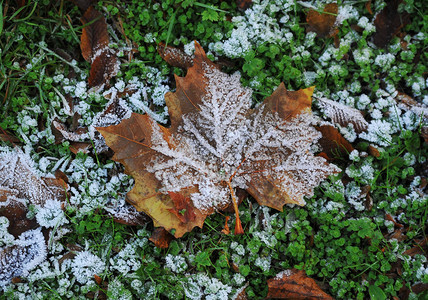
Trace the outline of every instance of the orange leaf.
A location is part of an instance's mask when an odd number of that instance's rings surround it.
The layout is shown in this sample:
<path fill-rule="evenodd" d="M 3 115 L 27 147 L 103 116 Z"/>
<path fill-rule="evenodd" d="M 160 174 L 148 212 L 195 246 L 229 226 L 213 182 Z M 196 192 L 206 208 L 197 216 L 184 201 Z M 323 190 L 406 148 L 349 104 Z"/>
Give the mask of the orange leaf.
<path fill-rule="evenodd" d="M 184 223 L 191 222 L 195 220 L 196 218 L 195 208 L 192 203 L 190 197 L 186 197 L 183 195 L 179 193 L 172 192 L 168 192 L 169 195 L 174 204 L 174 208 L 167 209 L 173 213 Z"/>
<path fill-rule="evenodd" d="M 99 285 L 101 285 L 102 281 L 102 278 L 99 276 L 95 274 L 94 273 L 94 278 L 95 282 Z"/>
<path fill-rule="evenodd" d="M 306 20 L 308 23 L 310 30 L 316 32 L 319 37 L 331 37 L 337 34 L 338 30 L 335 24 L 336 20 L 336 16 L 338 12 L 338 7 L 336 3 L 330 3 L 324 6 L 324 13 L 320 13 L 315 10 L 311 9 L 307 12 Z"/>
<path fill-rule="evenodd" d="M 173 240 L 174 237 L 167 231 L 163 228 L 162 227 L 158 227 L 154 229 L 154 230 L 151 237 L 148 239 L 151 241 L 155 244 L 156 247 L 165 249 L 169 247 L 169 243 Z"/>
<path fill-rule="evenodd" d="M 224 228 L 221 232 L 227 235 L 231 234 L 230 233 L 230 230 L 228 224 L 228 222 L 230 218 L 230 216 L 226 216 Z"/>
<path fill-rule="evenodd" d="M 306 276 L 305 271 L 301 270 L 294 269 L 290 269 L 281 272 L 274 277 L 267 281 L 268 287 L 268 294 L 266 298 L 269 299 L 273 298 L 280 299 L 313 299 L 334 300 L 331 296 L 327 294 L 318 286 L 314 280 Z"/>
<path fill-rule="evenodd" d="M 104 137 L 107 144 L 115 153 L 113 159 L 124 164 L 126 172 L 134 177 L 136 185 L 127 195 L 127 199 L 138 209 L 145 212 L 153 219 L 156 227 L 163 226 L 167 231 L 175 230 L 175 236 L 179 237 L 196 226 L 202 227 L 204 221 L 207 216 L 232 204 L 236 215 L 235 234 L 243 233 L 238 210 L 237 189 L 246 189 L 259 203 L 280 210 L 287 203 L 304 205 L 303 197 L 312 195 L 314 187 L 328 175 L 338 172 L 338 168 L 327 163 L 323 158 L 313 156 L 310 152 L 311 146 L 321 135 L 311 126 L 315 120 L 311 112 L 311 97 L 314 87 L 296 91 L 287 91 L 284 84 L 280 85 L 275 92 L 260 105 L 252 109 L 251 90 L 242 86 L 238 75 L 228 75 L 220 71 L 218 66 L 209 60 L 200 45 L 196 43 L 194 62 L 184 78 L 176 76 L 176 92 L 165 95 L 172 126 L 168 129 L 156 123 L 150 116 L 134 114 L 117 125 L 97 129 Z"/>

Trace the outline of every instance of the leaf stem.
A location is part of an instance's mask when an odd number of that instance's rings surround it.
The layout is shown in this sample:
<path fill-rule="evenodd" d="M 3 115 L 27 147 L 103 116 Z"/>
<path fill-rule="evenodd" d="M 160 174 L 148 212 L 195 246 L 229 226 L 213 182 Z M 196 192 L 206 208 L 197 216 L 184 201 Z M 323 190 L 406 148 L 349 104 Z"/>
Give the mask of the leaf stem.
<path fill-rule="evenodd" d="M 231 184 L 231 180 L 230 180 L 227 182 L 229 187 L 232 199 L 234 209 L 236 217 L 235 232 L 234 231 L 235 235 L 245 234 L 244 233 L 239 216 L 238 206 L 233 188 Z"/>

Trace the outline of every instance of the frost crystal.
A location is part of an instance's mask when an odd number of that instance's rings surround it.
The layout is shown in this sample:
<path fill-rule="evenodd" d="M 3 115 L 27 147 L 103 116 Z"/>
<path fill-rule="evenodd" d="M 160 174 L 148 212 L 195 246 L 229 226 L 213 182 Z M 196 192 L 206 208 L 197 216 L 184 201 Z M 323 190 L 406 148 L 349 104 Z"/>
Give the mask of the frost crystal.
<path fill-rule="evenodd" d="M 94 255 L 88 251 L 82 251 L 74 258 L 71 267 L 72 267 L 72 271 L 78 282 L 84 284 L 88 282 L 88 280 L 92 279 L 94 275 L 98 275 L 102 273 L 105 269 L 105 265 L 103 261 L 98 257 Z"/>
<path fill-rule="evenodd" d="M 310 150 L 311 144 L 321 136 L 311 125 L 316 121 L 311 113 L 303 113 L 285 122 L 278 115 L 259 107 L 250 115 L 252 102 L 250 89 L 241 87 L 239 74 L 227 75 L 216 69 L 205 66 L 206 92 L 197 112 L 182 115 L 183 124 L 174 137 L 176 147 L 171 147 L 163 138 L 162 132 L 153 120 L 152 129 L 152 149 L 162 154 L 148 167 L 148 171 L 154 173 L 163 186 L 162 192 L 178 192 L 188 187 L 197 186 L 199 191 L 192 194 L 191 198 L 196 208 L 203 211 L 224 206 L 230 202 L 230 189 L 223 185 L 231 178 L 231 187 L 247 189 L 250 183 L 257 191 L 259 187 L 254 184 L 260 174 L 276 183 L 281 192 L 289 195 L 294 203 L 304 204 L 303 196 L 312 193 L 311 186 L 317 185 L 326 173 L 331 173 L 337 170 L 334 166 L 325 164 L 321 158 L 312 156 Z"/>
<path fill-rule="evenodd" d="M 45 203 L 44 207 L 40 208 L 36 215 L 37 222 L 42 226 L 47 228 L 51 227 L 52 228 L 60 226 L 69 222 L 66 218 L 64 213 L 61 208 L 61 202 L 57 201 L 49 200 Z"/>

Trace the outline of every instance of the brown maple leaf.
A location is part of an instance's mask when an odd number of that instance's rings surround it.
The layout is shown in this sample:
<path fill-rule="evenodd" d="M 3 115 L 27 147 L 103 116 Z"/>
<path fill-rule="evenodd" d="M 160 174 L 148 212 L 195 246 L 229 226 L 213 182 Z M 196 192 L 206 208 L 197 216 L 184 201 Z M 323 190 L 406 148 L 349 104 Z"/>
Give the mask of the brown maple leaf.
<path fill-rule="evenodd" d="M 280 85 L 275 92 L 252 110 L 251 89 L 242 87 L 239 74 L 229 75 L 222 72 L 207 57 L 200 45 L 196 43 L 194 63 L 184 78 L 175 76 L 177 89 L 175 93 L 167 93 L 165 97 L 171 121 L 171 127 L 167 128 L 159 125 L 148 115 L 133 114 L 118 125 L 97 129 L 104 137 L 108 146 L 116 152 L 113 159 L 125 165 L 125 171 L 135 178 L 135 186 L 127 195 L 128 200 L 138 209 L 151 216 L 156 226 L 163 226 L 167 231 L 175 230 L 175 236 L 179 237 L 196 226 L 202 227 L 205 218 L 216 210 L 225 208 L 232 202 L 236 215 L 235 233 L 243 233 L 239 218 L 235 190 L 239 188 L 247 190 L 259 203 L 280 210 L 286 203 L 304 205 L 303 196 L 312 196 L 314 187 L 328 175 L 338 172 L 338 168 L 327 163 L 323 158 L 314 156 L 309 152 L 312 145 L 322 135 L 311 126 L 317 121 L 310 110 L 313 87 L 295 92 L 286 90 L 284 84 Z M 170 196 L 169 192 L 178 193 L 192 201 L 178 201 Z M 184 209 L 193 213 L 184 218 L 176 214 Z"/>

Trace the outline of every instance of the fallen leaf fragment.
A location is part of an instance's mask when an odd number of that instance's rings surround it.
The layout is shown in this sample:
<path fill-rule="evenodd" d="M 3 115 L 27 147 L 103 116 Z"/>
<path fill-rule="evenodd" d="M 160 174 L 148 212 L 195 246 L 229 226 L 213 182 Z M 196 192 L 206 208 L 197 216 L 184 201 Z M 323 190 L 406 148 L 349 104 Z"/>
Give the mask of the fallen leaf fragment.
<path fill-rule="evenodd" d="M 319 13 L 318 11 L 311 9 L 308 12 L 306 18 L 310 31 L 316 32 L 319 37 L 332 37 L 338 33 L 339 31 L 335 25 L 338 9 L 337 3 L 330 3 L 325 5 L 324 9 L 324 13 Z"/>
<path fill-rule="evenodd" d="M 331 118 L 333 122 L 340 125 L 345 128 L 348 124 L 352 124 L 355 130 L 355 132 L 360 133 L 368 128 L 368 122 L 364 118 L 362 114 L 359 110 L 326 98 L 319 98 L 318 101 L 318 105 L 327 117 Z"/>
<path fill-rule="evenodd" d="M 333 160 L 336 157 L 341 157 L 348 156 L 354 149 L 352 145 L 345 139 L 335 127 L 328 125 L 323 125 L 315 128 L 322 133 L 322 137 L 319 141 L 319 143 L 322 148 L 323 153 L 327 156 L 329 160 Z"/>
<path fill-rule="evenodd" d="M 87 128 L 81 127 L 79 127 L 74 130 L 73 131 L 68 129 L 65 124 L 61 123 L 59 119 L 55 118 L 52 122 L 52 130 L 58 141 L 56 142 L 60 143 L 65 140 L 69 141 L 78 142 L 85 140 L 89 138 L 87 131 Z M 59 133 L 55 134 L 55 129 Z"/>
<path fill-rule="evenodd" d="M 36 220 L 27 218 L 28 209 L 23 202 L 19 201 L 16 197 L 16 193 L 11 192 L 8 196 L 8 191 L 4 188 L 0 188 L 0 216 L 6 217 L 9 221 L 8 233 L 12 235 L 17 238 L 24 232 L 33 229 L 37 228 L 39 226 Z"/>
<path fill-rule="evenodd" d="M 145 214 L 136 210 L 135 207 L 128 204 L 128 205 L 117 207 L 106 207 L 105 209 L 109 216 L 113 217 L 113 220 L 118 223 L 131 226 L 141 226 L 147 224 L 151 219 Z"/>
<path fill-rule="evenodd" d="M 92 146 L 92 144 L 87 142 L 72 142 L 69 147 L 70 151 L 75 154 L 82 152 L 88 154 L 89 152 L 89 150 Z"/>
<path fill-rule="evenodd" d="M 276 275 L 276 277 L 272 278 L 267 281 L 268 287 L 268 294 L 266 298 L 269 299 L 273 298 L 280 299 L 314 299 L 333 300 L 333 298 L 322 290 L 316 283 L 313 279 L 307 277 L 305 271 L 301 270 L 294 269 L 290 269 L 281 272 Z"/>
<path fill-rule="evenodd" d="M 82 55 L 86 61 L 91 62 L 91 68 L 88 81 L 90 87 L 99 86 L 106 83 L 117 74 L 119 66 L 118 67 L 117 58 L 113 51 L 108 47 L 109 39 L 107 28 L 107 24 L 103 15 L 92 6 L 90 6 L 85 12 L 81 19 L 82 24 L 84 25 L 81 38 L 81 47 Z"/>
<path fill-rule="evenodd" d="M 158 227 L 154 229 L 154 230 L 151 237 L 148 239 L 154 243 L 156 247 L 165 249 L 169 247 L 170 242 L 173 240 L 174 236 L 167 231 L 163 228 L 162 227 Z"/>
<path fill-rule="evenodd" d="M 428 238 L 424 238 L 424 239 L 417 241 L 415 246 L 409 249 L 402 253 L 405 255 L 413 256 L 417 254 L 427 255 L 428 253 Z"/>
<path fill-rule="evenodd" d="M 374 21 L 374 24 L 376 28 L 376 31 L 373 35 L 373 43 L 378 47 L 382 48 L 386 46 L 392 38 L 392 37 L 398 33 L 401 28 L 402 28 L 410 22 L 410 14 L 406 12 L 400 13 L 398 11 L 398 7 L 402 0 L 392 0 L 387 2 L 387 5 L 383 9 L 376 17 Z"/>
<path fill-rule="evenodd" d="M 91 5 L 85 12 L 81 19 L 81 21 L 84 26 L 82 32 L 80 47 L 81 47 L 82 55 L 87 62 L 92 62 L 95 56 L 97 51 L 104 50 L 104 48 L 108 47 L 109 39 L 106 22 L 104 16 Z"/>
<path fill-rule="evenodd" d="M 248 9 L 252 4 L 252 0 L 236 0 L 237 5 L 239 9 L 244 10 Z"/>
<path fill-rule="evenodd" d="M 221 232 L 227 235 L 229 235 L 230 234 L 230 230 L 228 224 L 228 222 L 230 218 L 230 216 L 226 216 L 225 221 L 224 229 Z"/>
<path fill-rule="evenodd" d="M 173 47 L 169 45 L 167 46 L 163 43 L 159 43 L 158 46 L 157 50 L 160 56 L 169 64 L 174 67 L 178 67 L 181 68 L 186 69 L 190 68 L 193 64 L 193 57 L 188 55 L 182 50 L 178 48 Z"/>
<path fill-rule="evenodd" d="M 380 153 L 378 149 L 374 146 L 373 145 L 369 145 L 367 150 L 370 155 L 374 157 L 380 157 Z"/>
<path fill-rule="evenodd" d="M 366 2 L 365 5 L 366 10 L 368 11 L 370 15 L 373 15 L 373 12 L 371 7 L 372 3 L 372 0 L 370 0 Z"/>
<path fill-rule="evenodd" d="M 206 216 L 233 204 L 236 217 L 235 235 L 243 232 L 239 217 L 236 189 L 246 189 L 259 203 L 280 210 L 287 203 L 305 205 L 303 197 L 312 195 L 314 187 L 327 176 L 340 171 L 337 167 L 310 153 L 310 148 L 322 135 L 312 127 L 316 120 L 311 111 L 311 97 L 314 87 L 296 91 L 287 91 L 284 84 L 280 85 L 270 97 L 266 98 L 262 104 L 252 110 L 251 89 L 241 86 L 239 74 L 228 75 L 220 71 L 217 65 L 210 61 L 200 45 L 196 43 L 194 63 L 184 78 L 176 76 L 176 92 L 165 95 L 172 126 L 168 129 L 158 124 L 148 115 L 133 114 L 118 125 L 96 129 L 104 136 L 107 145 L 115 152 L 113 159 L 123 164 L 127 173 L 134 177 L 136 185 L 127 195 L 128 201 L 153 219 L 155 227 L 161 226 L 170 231 L 174 229 L 177 238 L 197 226 L 201 228 Z M 178 215 L 183 209 L 193 212 L 186 217 Z M 181 200 L 173 199 L 169 192 L 181 194 Z"/>
<path fill-rule="evenodd" d="M 94 273 L 94 278 L 95 282 L 99 285 L 101 285 L 102 281 L 103 281 L 101 277 L 95 274 Z"/>

